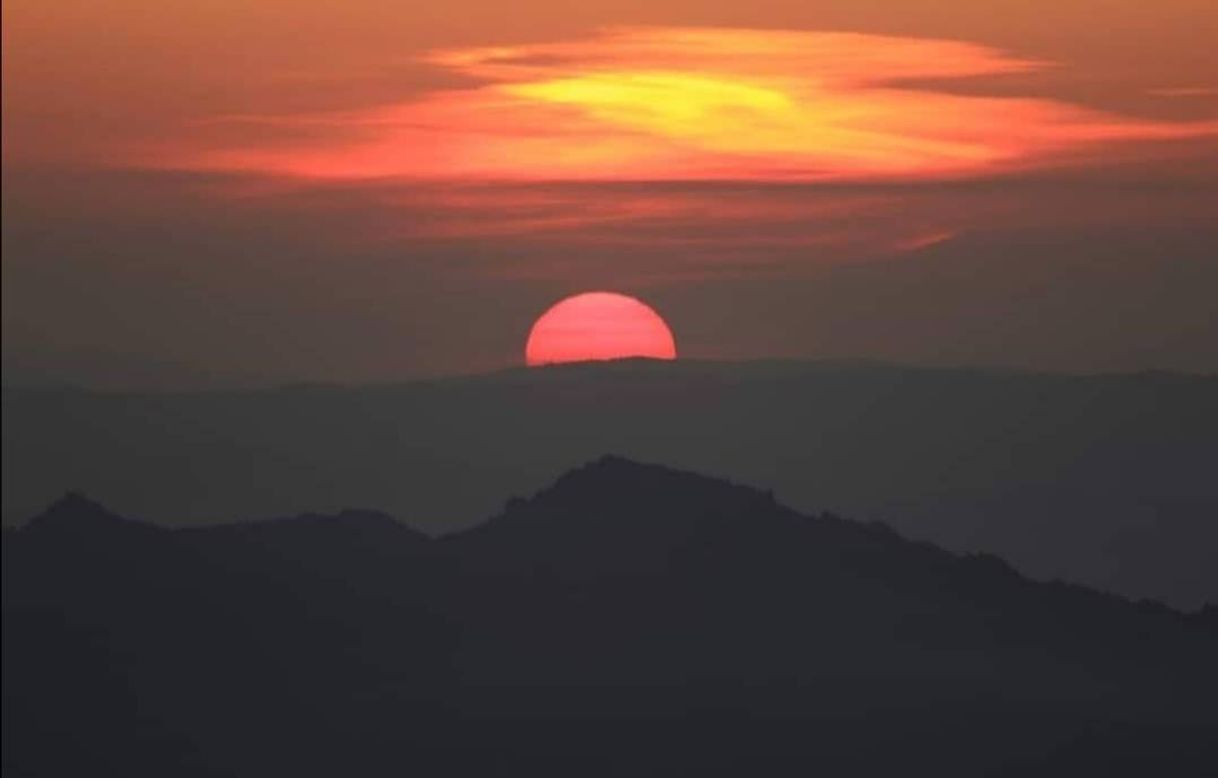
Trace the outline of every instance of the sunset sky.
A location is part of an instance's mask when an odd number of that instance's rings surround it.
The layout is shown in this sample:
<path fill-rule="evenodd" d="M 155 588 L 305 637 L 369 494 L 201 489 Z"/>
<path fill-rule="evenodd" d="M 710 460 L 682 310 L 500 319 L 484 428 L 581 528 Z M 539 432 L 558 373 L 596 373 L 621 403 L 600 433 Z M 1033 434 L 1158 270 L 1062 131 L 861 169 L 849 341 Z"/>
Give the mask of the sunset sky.
<path fill-rule="evenodd" d="M 870 358 L 922 364 L 977 364 L 1066 371 L 1218 370 L 1218 11 L 1212 0 L 998 0 L 982 3 L 755 0 L 749 3 L 453 0 L 447 3 L 272 1 L 11 0 L 3 5 L 3 340 L 6 383 L 55 380 L 102 386 L 394 380 L 517 366 L 533 320 L 566 294 L 611 289 L 644 299 L 669 323 L 683 358 Z"/>

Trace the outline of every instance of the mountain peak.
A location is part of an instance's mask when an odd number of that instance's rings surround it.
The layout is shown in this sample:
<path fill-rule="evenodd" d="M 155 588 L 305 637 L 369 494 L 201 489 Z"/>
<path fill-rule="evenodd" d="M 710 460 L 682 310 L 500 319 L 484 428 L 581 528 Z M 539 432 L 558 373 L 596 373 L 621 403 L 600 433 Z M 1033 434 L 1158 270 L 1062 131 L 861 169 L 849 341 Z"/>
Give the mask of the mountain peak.
<path fill-rule="evenodd" d="M 605 454 L 597 459 L 563 474 L 549 487 L 536 495 L 535 500 L 543 501 L 558 498 L 577 497 L 607 499 L 616 502 L 655 497 L 658 493 L 691 495 L 715 492 L 722 496 L 733 494 L 737 496 L 760 496 L 765 493 L 720 479 L 656 464 L 643 463 L 613 454 Z"/>
<path fill-rule="evenodd" d="M 655 464 L 643 463 L 610 453 L 562 475 L 549 487 L 536 494 L 531 500 L 509 503 L 508 515 L 528 504 L 530 510 L 572 512 L 588 518 L 599 514 L 617 525 L 635 525 L 641 529 L 656 530 L 659 523 L 698 521 L 711 516 L 742 518 L 768 517 L 789 520 L 794 513 L 776 502 L 771 492 L 741 485 L 725 479 Z"/>
<path fill-rule="evenodd" d="M 666 555 L 693 545 L 718 548 L 726 552 L 742 544 L 759 548 L 772 545 L 776 537 L 803 536 L 811 526 L 830 526 L 814 518 L 801 516 L 776 502 L 770 493 L 717 478 L 658 465 L 641 463 L 620 456 L 606 455 L 568 472 L 529 499 L 510 499 L 502 513 L 482 525 L 446 536 L 448 543 L 492 549 L 491 555 L 542 560 L 546 563 L 590 569 L 637 568 L 642 558 L 661 566 Z"/>
<path fill-rule="evenodd" d="M 659 465 L 642 463 L 614 454 L 606 454 L 562 474 L 551 488 L 562 486 L 602 484 L 609 481 L 636 480 L 642 478 L 657 478 L 681 475 L 680 471 Z"/>
<path fill-rule="evenodd" d="M 25 525 L 23 532 L 39 534 L 93 534 L 118 530 L 145 529 L 155 529 L 150 525 L 118 515 L 81 492 L 72 490 L 66 493 Z"/>

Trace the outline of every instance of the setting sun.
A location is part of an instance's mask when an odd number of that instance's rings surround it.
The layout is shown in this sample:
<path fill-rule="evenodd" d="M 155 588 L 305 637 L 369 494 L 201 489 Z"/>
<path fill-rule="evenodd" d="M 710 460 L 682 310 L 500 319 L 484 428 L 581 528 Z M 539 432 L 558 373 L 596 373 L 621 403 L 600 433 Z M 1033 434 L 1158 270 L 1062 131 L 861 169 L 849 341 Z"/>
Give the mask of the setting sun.
<path fill-rule="evenodd" d="M 533 325 L 526 346 L 526 363 L 531 366 L 568 362 L 605 360 L 634 357 L 643 357 L 670 360 L 677 356 L 674 338 L 667 324 L 651 307 L 632 297 L 609 292 L 589 292 L 566 298 L 548 309 Z"/>

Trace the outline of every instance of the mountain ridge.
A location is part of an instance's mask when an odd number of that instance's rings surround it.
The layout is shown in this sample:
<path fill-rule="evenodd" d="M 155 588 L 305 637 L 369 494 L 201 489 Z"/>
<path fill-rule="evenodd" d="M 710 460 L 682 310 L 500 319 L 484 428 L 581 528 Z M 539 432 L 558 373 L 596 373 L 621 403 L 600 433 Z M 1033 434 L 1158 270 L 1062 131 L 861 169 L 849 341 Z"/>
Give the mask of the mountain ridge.
<path fill-rule="evenodd" d="M 506 529 L 515 531 L 523 513 L 542 520 L 540 527 L 526 528 L 578 533 L 607 528 L 637 533 L 630 538 L 648 543 L 647 532 L 673 527 L 669 515 L 642 525 L 622 520 L 621 510 L 648 498 L 666 499 L 675 492 L 693 511 L 674 526 L 678 532 L 687 532 L 726 516 L 732 523 L 731 532 L 757 529 L 741 511 L 764 510 L 769 531 L 779 519 L 790 527 L 845 530 L 834 537 L 837 552 L 843 551 L 842 539 L 922 552 L 998 580 L 1014 580 L 1043 589 L 1080 592 L 1120 602 L 1141 610 L 1174 614 L 1185 618 L 1195 615 L 1150 598 L 1135 599 L 1058 579 L 1043 582 L 1027 578 L 999 554 L 984 552 L 953 553 L 929 542 L 908 539 L 882 521 L 857 521 L 828 512 L 806 515 L 779 503 L 771 491 L 659 464 L 643 463 L 618 454 L 605 454 L 559 475 L 552 484 L 527 497 L 509 497 L 502 510 L 471 528 L 432 535 L 379 510 L 345 509 L 332 513 L 305 512 L 300 515 L 238 520 L 217 524 L 173 528 L 116 514 L 78 490 L 70 491 L 22 525 L 5 531 L 13 540 L 34 535 L 55 535 L 57 541 L 95 540 L 110 531 L 135 532 L 152 536 L 185 538 L 210 535 L 253 542 L 286 540 L 293 535 L 321 541 L 348 540 L 395 541 L 435 549 Z M 591 500 L 599 510 L 581 515 L 570 515 L 572 497 L 577 504 Z M 604 510 L 613 511 L 610 522 L 586 520 Z M 676 488 L 692 486 L 710 492 L 694 497 Z M 1216 606 L 1208 603 L 1199 610 L 1210 611 Z"/>
<path fill-rule="evenodd" d="M 638 776 L 642 754 L 655 762 L 644 774 L 738 775 L 762 758 L 770 776 L 803 775 L 815 767 L 861 778 L 919 766 L 949 776 L 1185 775 L 1218 761 L 1211 748 L 1218 639 L 1210 609 L 1191 616 L 1070 585 L 1030 581 L 993 556 L 963 556 L 904 538 L 884 526 L 788 510 L 763 490 L 611 455 L 571 471 L 529 498 L 515 498 L 483 525 L 432 539 L 383 514 L 353 512 L 174 530 L 120 520 L 79 495 L 57 504 L 51 533 L 45 519 L 6 533 L 3 548 L 5 771 L 58 774 L 187 775 L 398 775 L 409 769 L 436 776 L 516 774 Z M 79 733 L 66 749 L 60 732 Z"/>
<path fill-rule="evenodd" d="M 587 461 L 606 451 L 760 485 L 796 509 L 882 520 L 908 536 L 960 552 L 993 551 L 1033 579 L 1068 579 L 1137 598 L 1157 598 L 1191 610 L 1218 596 L 1218 580 L 1205 550 L 1218 542 L 1218 491 L 1204 463 L 1218 459 L 1218 385 L 1215 378 L 1153 375 L 1085 377 L 832 364 L 606 363 L 395 386 L 159 395 L 4 392 L 4 521 L 23 521 L 69 487 L 84 489 L 127 515 L 148 516 L 172 526 L 212 523 L 236 516 L 288 516 L 361 504 L 404 518 L 433 535 L 468 527 L 497 511 L 505 494 L 533 493 L 573 462 Z"/>

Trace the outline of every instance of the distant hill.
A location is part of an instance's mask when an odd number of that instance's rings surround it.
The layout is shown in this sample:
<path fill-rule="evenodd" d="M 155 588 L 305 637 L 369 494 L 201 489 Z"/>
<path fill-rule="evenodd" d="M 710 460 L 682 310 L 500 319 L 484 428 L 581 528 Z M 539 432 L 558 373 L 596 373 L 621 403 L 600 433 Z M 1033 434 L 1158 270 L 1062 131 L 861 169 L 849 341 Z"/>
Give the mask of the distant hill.
<path fill-rule="evenodd" d="M 885 521 L 912 538 L 929 540 L 952 550 L 999 553 L 1026 575 L 1071 580 L 1138 598 L 1157 598 L 1188 609 L 1218 598 L 1218 570 L 1211 550 L 1218 546 L 1218 483 L 1211 464 L 1218 460 L 1218 377 L 1159 373 L 1089 376 L 1042 375 L 1005 371 L 922 369 L 846 362 L 659 363 L 630 361 L 526 370 L 392 386 L 311 386 L 247 392 L 148 393 L 6 390 L 3 397 L 3 509 L 6 525 L 17 523 L 68 489 L 83 489 L 122 511 L 177 526 L 363 504 L 410 520 L 429 532 L 453 531 L 491 513 L 504 495 L 532 492 L 570 465 L 608 451 L 760 484 L 795 507 Z"/>
<path fill-rule="evenodd" d="M 3 538 L 4 770 L 6 775 L 675 775 L 931 774 L 947 776 L 1202 775 L 1217 768 L 1218 635 L 1209 609 L 1193 615 L 1065 584 L 1031 582 L 994 556 L 956 554 L 904 539 L 886 526 L 793 511 L 766 492 L 667 468 L 603 456 L 472 528 L 432 539 L 382 514 L 362 511 L 173 530 L 119 517 L 79 494 L 69 495 Z"/>

